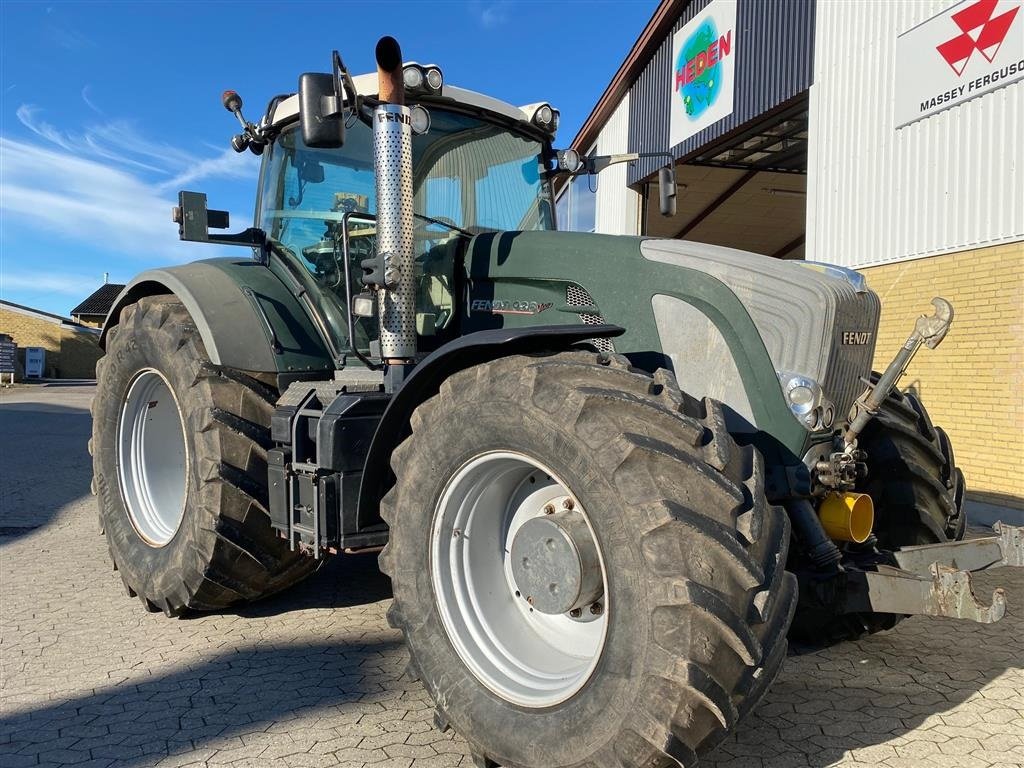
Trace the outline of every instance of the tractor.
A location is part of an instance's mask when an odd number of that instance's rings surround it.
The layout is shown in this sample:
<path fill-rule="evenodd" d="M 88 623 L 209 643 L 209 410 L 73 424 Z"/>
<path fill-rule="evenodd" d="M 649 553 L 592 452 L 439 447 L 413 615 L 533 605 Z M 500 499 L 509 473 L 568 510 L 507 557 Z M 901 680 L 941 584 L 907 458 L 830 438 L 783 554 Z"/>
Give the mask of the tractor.
<path fill-rule="evenodd" d="M 435 725 L 464 735 L 477 766 L 689 766 L 733 730 L 773 684 L 790 645 L 820 646 L 888 628 L 914 613 L 995 622 L 1006 609 L 1001 589 L 985 605 L 971 591 L 970 571 L 1024 563 L 1022 529 L 997 524 L 994 536 L 965 539 L 964 482 L 947 435 L 897 382 L 918 349 L 939 345 L 951 325 L 952 306 L 936 297 L 885 371 L 871 372 L 881 302 L 857 272 L 821 263 L 782 260 L 694 242 L 556 231 L 554 189 L 567 180 L 641 155 L 585 156 L 552 148 L 560 113 L 547 101 L 520 107 L 447 84 L 440 66 L 404 62 L 397 41 L 382 37 L 376 48 L 377 72 L 353 77 L 336 51 L 329 72 L 301 74 L 296 93 L 273 97 L 259 123 L 246 120 L 238 94 L 226 91 L 222 102 L 242 126 L 232 146 L 262 156 L 254 227 L 229 235 L 227 213 L 208 208 L 205 194 L 181 191 L 173 216 L 182 239 L 248 248 L 245 257 L 212 259 L 141 273 L 123 290 L 104 325 L 91 446 L 101 529 L 128 595 L 169 616 L 217 610 L 279 592 L 312 574 L 328 556 L 374 551 L 394 590 L 388 621 L 403 633 L 414 671 L 436 703 Z M 663 214 L 675 208 L 673 160 L 659 172 Z"/>

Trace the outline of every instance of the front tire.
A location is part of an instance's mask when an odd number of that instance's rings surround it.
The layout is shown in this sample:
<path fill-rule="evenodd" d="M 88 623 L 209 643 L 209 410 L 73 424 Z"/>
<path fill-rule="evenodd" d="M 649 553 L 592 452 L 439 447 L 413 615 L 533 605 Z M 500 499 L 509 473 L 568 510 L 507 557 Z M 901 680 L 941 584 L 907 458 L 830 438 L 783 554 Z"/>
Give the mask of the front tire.
<path fill-rule="evenodd" d="M 152 296 L 123 308 L 119 324 L 110 329 L 106 353 L 97 366 L 97 391 L 92 405 L 94 489 L 98 499 L 101 532 L 106 534 L 110 556 L 129 596 L 138 596 L 147 609 L 175 616 L 188 609 L 213 610 L 272 594 L 302 579 L 316 568 L 314 559 L 289 551 L 287 543 L 273 534 L 267 510 L 266 448 L 270 445 L 269 426 L 277 391 L 247 374 L 212 366 L 191 316 L 173 296 Z"/>
<path fill-rule="evenodd" d="M 858 442 L 866 452 L 868 473 L 856 490 L 872 495 L 877 511 L 874 531 L 881 547 L 890 550 L 905 546 L 936 543 L 963 539 L 966 528 L 966 516 L 963 509 L 965 486 L 964 475 L 956 465 L 950 440 L 942 428 L 934 426 L 924 405 L 915 394 L 894 391 L 883 403 L 876 418 L 866 426 Z"/>
<path fill-rule="evenodd" d="M 875 506 L 874 534 L 878 548 L 890 551 L 908 546 L 938 543 L 963 539 L 966 529 L 966 516 L 964 509 L 965 479 L 956 464 L 950 440 L 942 429 L 933 425 L 926 409 L 916 395 L 895 390 L 883 402 L 876 417 L 865 427 L 857 443 L 866 453 L 867 476 L 859 481 L 856 490 L 871 496 Z M 878 613 L 835 614 L 811 603 L 798 611 L 790 633 L 794 645 L 809 649 L 816 649 L 893 628 L 903 619 L 902 615 Z"/>
<path fill-rule="evenodd" d="M 764 499 L 762 458 L 753 448 L 738 448 L 726 431 L 719 405 L 682 396 L 666 370 L 651 376 L 631 368 L 623 358 L 569 352 L 548 357 L 510 357 L 458 372 L 413 414 L 411 435 L 396 451 L 391 462 L 398 480 L 381 505 L 392 532 L 380 564 L 392 580 L 395 599 L 388 619 L 403 630 L 416 671 L 437 705 L 437 723 L 453 726 L 468 740 L 477 762 L 523 767 L 592 765 L 601 768 L 688 765 L 718 742 L 762 696 L 781 667 L 786 651 L 786 633 L 795 605 L 795 579 L 784 571 L 790 533 L 787 515 Z M 494 520 L 514 521 L 532 496 L 554 485 L 550 500 L 567 499 L 584 514 L 601 559 L 601 637 L 590 643 L 574 640 L 579 663 L 565 666 L 566 649 L 529 619 L 531 605 L 500 572 L 518 541 Z M 460 510 L 477 509 L 481 517 L 448 515 L 450 494 L 476 482 L 479 487 Z M 501 492 L 501 466 L 491 476 L 470 471 L 496 458 L 515 476 Z M 453 626 L 452 605 L 477 606 L 463 616 L 466 633 Z M 471 569 L 496 574 L 483 589 L 469 585 Z M 549 623 L 570 623 L 570 615 L 548 615 Z M 527 516 L 543 517 L 547 496 Z M 491 653 L 491 668 L 479 660 Z"/>

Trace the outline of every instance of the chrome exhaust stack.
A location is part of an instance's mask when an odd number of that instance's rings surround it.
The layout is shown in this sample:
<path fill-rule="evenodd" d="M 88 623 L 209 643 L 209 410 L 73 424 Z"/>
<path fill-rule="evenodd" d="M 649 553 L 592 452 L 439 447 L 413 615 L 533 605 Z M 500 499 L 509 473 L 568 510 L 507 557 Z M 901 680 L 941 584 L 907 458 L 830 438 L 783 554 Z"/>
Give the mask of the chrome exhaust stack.
<path fill-rule="evenodd" d="M 374 160 L 376 179 L 376 243 L 378 261 L 383 267 L 383 284 L 378 294 L 381 359 L 390 366 L 400 367 L 413 362 L 416 352 L 415 292 L 413 238 L 414 221 L 411 111 L 405 106 L 401 49 L 396 39 L 385 36 L 377 44 L 375 52 L 378 71 L 378 96 L 380 103 L 373 112 Z"/>

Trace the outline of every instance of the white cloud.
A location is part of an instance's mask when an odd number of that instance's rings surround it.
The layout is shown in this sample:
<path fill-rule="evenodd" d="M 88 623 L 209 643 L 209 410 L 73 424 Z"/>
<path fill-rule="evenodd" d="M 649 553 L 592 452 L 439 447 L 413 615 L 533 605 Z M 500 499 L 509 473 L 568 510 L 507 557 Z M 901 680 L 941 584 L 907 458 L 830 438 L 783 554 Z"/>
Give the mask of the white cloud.
<path fill-rule="evenodd" d="M 126 120 L 109 120 L 77 132 L 64 130 L 44 120 L 40 108 L 25 103 L 17 111 L 18 120 L 39 139 L 22 140 L 0 135 L 0 208 L 5 229 L 12 225 L 26 225 L 38 231 L 35 240 L 46 241 L 51 234 L 73 243 L 134 259 L 181 262 L 200 257 L 193 248 L 181 243 L 169 215 L 179 189 L 207 178 L 226 178 L 255 181 L 258 161 L 251 155 L 238 155 L 229 149 L 216 156 L 198 156 L 167 143 L 148 139 Z M 17 274 L 7 274 L 9 289 L 28 289 L 32 286 L 16 284 Z M 54 282 L 70 293 L 71 282 Z M 201 257 L 215 255 L 208 250 Z"/>
<path fill-rule="evenodd" d="M 91 109 L 98 114 L 102 115 L 103 111 L 96 105 L 91 96 L 91 85 L 87 84 L 82 88 L 81 97 L 84 103 Z"/>
<path fill-rule="evenodd" d="M 9 222 L 10 217 L 73 240 L 99 243 L 120 253 L 141 257 L 158 255 L 180 261 L 188 257 L 180 248 L 174 226 L 170 221 L 171 200 L 160 196 L 154 188 L 129 172 L 62 151 L 0 137 L 0 155 L 3 159 L 0 181 L 0 208 Z"/>
<path fill-rule="evenodd" d="M 48 273 L 37 271 L 12 272 L 0 269 L 0 296 L 6 296 L 9 291 L 42 292 L 81 297 L 94 290 L 100 279 L 98 275 L 82 275 L 70 273 Z"/>
<path fill-rule="evenodd" d="M 488 2 L 476 1 L 469 4 L 470 10 L 475 17 L 479 25 L 485 29 L 494 29 L 505 24 L 510 19 L 511 2 L 507 0 L 492 0 Z"/>
<path fill-rule="evenodd" d="M 212 177 L 248 178 L 253 175 L 251 165 L 240 162 L 239 155 L 232 149 L 226 149 L 217 157 L 196 161 L 173 178 L 160 184 L 159 189 L 176 190 L 201 179 Z"/>
<path fill-rule="evenodd" d="M 203 158 L 162 141 L 153 141 L 140 134 L 129 121 L 113 120 L 86 127 L 80 134 L 61 130 L 41 118 L 41 108 L 31 104 L 23 104 L 16 111 L 16 116 L 22 124 L 38 136 L 78 156 L 89 156 L 132 168 L 172 177 L 165 184 L 173 187 L 181 177 L 190 182 L 210 177 L 251 178 L 255 175 L 255 164 L 250 156 L 240 156 L 229 150 L 214 158 Z M 84 88 L 82 98 L 92 106 Z"/>

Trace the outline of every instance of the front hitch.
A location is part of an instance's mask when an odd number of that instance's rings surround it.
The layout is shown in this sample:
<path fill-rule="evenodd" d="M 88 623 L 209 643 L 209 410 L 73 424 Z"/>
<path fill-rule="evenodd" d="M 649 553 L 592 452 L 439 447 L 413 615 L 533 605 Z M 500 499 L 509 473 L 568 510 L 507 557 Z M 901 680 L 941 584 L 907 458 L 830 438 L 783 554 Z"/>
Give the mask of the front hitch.
<path fill-rule="evenodd" d="M 981 623 L 994 623 L 1004 616 L 1006 608 L 1005 592 L 1001 587 L 994 590 L 989 606 L 980 602 L 972 590 L 971 573 L 997 567 L 1024 567 L 1024 528 L 996 522 L 994 536 L 940 544 L 907 547 L 893 552 L 898 567 L 879 565 L 876 570 L 857 570 L 849 567 L 846 572 L 846 591 L 842 613 L 885 613 L 907 615 L 926 615 L 965 619 Z"/>

